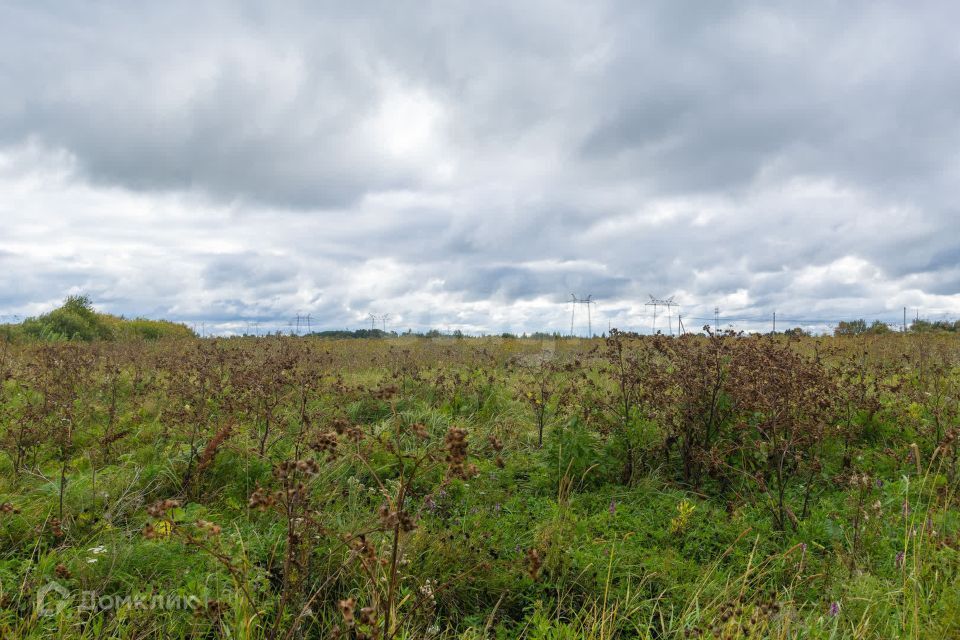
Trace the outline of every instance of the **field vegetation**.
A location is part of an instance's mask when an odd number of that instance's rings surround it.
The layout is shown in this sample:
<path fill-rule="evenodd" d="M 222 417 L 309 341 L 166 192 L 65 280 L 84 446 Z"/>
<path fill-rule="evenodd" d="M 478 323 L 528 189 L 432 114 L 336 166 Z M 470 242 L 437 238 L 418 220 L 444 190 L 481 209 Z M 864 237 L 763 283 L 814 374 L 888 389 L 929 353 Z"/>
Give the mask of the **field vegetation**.
<path fill-rule="evenodd" d="M 392 337 L 344 340 L 303 337 L 200 339 L 190 335 L 148 336 L 114 331 L 89 341 L 0 339 L 0 632 L 4 637 L 125 638 L 592 638 L 960 638 L 960 518 L 957 434 L 960 427 L 960 337 L 950 332 L 857 332 L 835 337 L 704 333 L 676 338 L 614 332 L 602 339 Z M 46 323 L 60 336 L 94 326 L 81 303 L 72 316 Z"/>

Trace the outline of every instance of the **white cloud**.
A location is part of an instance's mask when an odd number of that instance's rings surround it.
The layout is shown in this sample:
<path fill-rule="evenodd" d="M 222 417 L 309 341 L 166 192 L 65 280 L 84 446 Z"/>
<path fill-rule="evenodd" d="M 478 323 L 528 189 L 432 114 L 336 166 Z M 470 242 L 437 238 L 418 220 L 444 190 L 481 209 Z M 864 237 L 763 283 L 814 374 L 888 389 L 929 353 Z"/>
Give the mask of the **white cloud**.
<path fill-rule="evenodd" d="M 837 318 L 865 315 L 897 319 L 904 304 L 934 314 L 960 314 L 960 246 L 954 190 L 960 174 L 960 83 L 954 73 L 960 58 L 952 28 L 960 10 L 946 1 L 910 8 L 888 3 L 721 5 L 611 2 L 599 3 L 449 3 L 426 10 L 419 4 L 275 6 L 223 2 L 150 5 L 12 2 L 0 9 L 0 54 L 23 63 L 0 67 L 0 267 L 0 315 L 38 313 L 72 292 L 87 292 L 108 311 L 178 318 L 232 331 L 251 322 L 283 327 L 300 312 L 322 327 L 365 326 L 368 312 L 390 313 L 398 328 L 450 327 L 473 331 L 569 329 L 568 294 L 595 294 L 597 326 L 649 327 L 647 294 L 674 295 L 695 327 L 717 307 L 739 327 L 762 327 L 772 312 L 824 328 Z"/>

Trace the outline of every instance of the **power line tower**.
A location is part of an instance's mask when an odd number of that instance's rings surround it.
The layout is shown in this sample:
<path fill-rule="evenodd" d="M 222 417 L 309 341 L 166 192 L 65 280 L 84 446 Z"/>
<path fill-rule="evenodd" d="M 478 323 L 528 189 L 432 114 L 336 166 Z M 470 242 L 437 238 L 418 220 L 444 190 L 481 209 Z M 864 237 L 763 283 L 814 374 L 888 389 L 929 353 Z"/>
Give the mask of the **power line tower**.
<path fill-rule="evenodd" d="M 375 331 L 378 323 L 380 324 L 384 333 L 386 333 L 387 320 L 391 317 L 389 313 L 380 315 L 369 313 L 368 315 L 370 320 L 371 326 L 371 331 Z"/>
<path fill-rule="evenodd" d="M 715 306 L 714 311 L 715 329 L 715 333 L 719 332 L 718 331 L 719 321 L 719 311 L 720 313 L 719 307 Z"/>
<path fill-rule="evenodd" d="M 673 296 L 665 299 L 659 299 L 649 294 L 650 301 L 644 304 L 647 306 L 653 306 L 653 312 L 652 333 L 656 334 L 656 325 L 657 309 L 661 306 L 666 307 L 668 318 L 668 330 L 671 336 L 673 335 L 672 316 L 672 308 L 680 306 L 673 300 Z"/>
<path fill-rule="evenodd" d="M 577 298 L 576 294 L 571 293 L 571 322 L 570 335 L 574 336 L 575 316 L 575 312 L 577 304 L 586 305 L 587 309 L 588 323 L 588 336 L 593 338 L 592 329 L 591 305 L 596 303 L 596 301 L 592 299 L 592 294 L 590 294 L 585 298 Z"/>

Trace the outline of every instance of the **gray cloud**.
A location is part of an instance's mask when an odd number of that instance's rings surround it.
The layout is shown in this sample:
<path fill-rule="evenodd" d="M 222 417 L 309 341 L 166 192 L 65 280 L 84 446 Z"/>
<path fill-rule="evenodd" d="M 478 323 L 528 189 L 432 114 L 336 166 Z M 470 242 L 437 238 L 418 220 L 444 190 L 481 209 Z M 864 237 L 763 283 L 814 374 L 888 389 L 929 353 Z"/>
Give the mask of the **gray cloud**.
<path fill-rule="evenodd" d="M 277 257 L 249 252 L 211 256 L 205 262 L 203 273 L 203 283 L 205 287 L 213 289 L 227 285 L 241 285 L 245 287 L 264 287 L 281 284 L 289 281 L 295 270 L 289 262 Z"/>
<path fill-rule="evenodd" d="M 167 3 L 133 8 L 116 2 L 5 3 L 0 10 L 0 53 L 8 63 L 0 65 L 0 263 L 13 276 L 0 283 L 0 313 L 35 313 L 71 292 L 88 291 L 107 310 L 211 321 L 230 331 L 248 321 L 285 323 L 297 313 L 311 313 L 319 326 L 360 326 L 369 312 L 390 312 L 398 323 L 455 325 L 472 330 L 560 328 L 568 324 L 568 293 L 595 294 L 612 323 L 645 327 L 646 294 L 677 295 L 690 317 L 710 316 L 716 304 L 735 317 L 764 317 L 776 309 L 795 317 L 827 319 L 920 306 L 932 313 L 960 313 L 955 185 L 960 177 L 960 51 L 953 33 L 960 9 L 948 2 L 754 3 L 634 2 L 560 3 L 533 0 L 522 3 L 289 3 L 268 8 L 255 2 Z"/>

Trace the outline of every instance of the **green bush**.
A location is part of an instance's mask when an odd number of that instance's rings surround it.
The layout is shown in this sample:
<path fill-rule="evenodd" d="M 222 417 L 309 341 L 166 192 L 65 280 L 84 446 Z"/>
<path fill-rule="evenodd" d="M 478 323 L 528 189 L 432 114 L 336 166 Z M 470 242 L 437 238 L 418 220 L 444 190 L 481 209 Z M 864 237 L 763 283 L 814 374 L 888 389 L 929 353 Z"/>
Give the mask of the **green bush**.
<path fill-rule="evenodd" d="M 46 314 L 26 319 L 18 328 L 14 325 L 5 325 L 3 334 L 12 341 L 21 335 L 29 339 L 44 341 L 87 341 L 138 338 L 149 340 L 195 337 L 195 333 L 183 324 L 160 320 L 151 320 L 140 318 L 131 320 L 96 312 L 88 295 L 68 296 L 62 306 Z"/>

